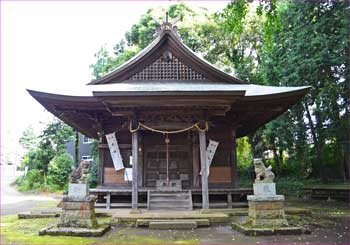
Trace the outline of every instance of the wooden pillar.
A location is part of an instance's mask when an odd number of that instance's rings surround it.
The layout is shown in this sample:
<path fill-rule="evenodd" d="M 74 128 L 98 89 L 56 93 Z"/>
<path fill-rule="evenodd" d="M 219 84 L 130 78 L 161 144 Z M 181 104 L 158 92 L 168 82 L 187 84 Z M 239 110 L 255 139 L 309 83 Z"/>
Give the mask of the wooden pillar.
<path fill-rule="evenodd" d="M 202 190 L 202 208 L 205 209 L 209 209 L 209 201 L 208 184 L 207 167 L 208 169 L 207 163 L 206 144 L 206 138 L 205 131 L 199 131 L 199 142 L 200 150 L 201 170 Z"/>
<path fill-rule="evenodd" d="M 140 187 L 140 189 L 143 185 L 143 151 L 144 147 L 143 146 L 143 136 L 141 131 L 138 131 L 138 166 L 137 164 L 138 172 L 138 187 Z"/>
<path fill-rule="evenodd" d="M 199 188 L 199 155 L 198 140 L 197 135 L 193 133 L 192 136 L 192 160 L 193 168 L 192 166 L 193 172 L 193 187 L 195 188 Z"/>
<path fill-rule="evenodd" d="M 132 133 L 132 178 L 132 209 L 137 209 L 138 207 L 138 133 L 137 131 Z"/>
<path fill-rule="evenodd" d="M 231 147 L 232 145 L 231 152 L 231 159 L 230 157 L 231 163 L 231 184 L 232 188 L 238 188 L 238 183 L 237 164 L 237 155 L 236 132 L 236 128 L 232 128 L 231 131 L 231 142 L 232 140 Z"/>
<path fill-rule="evenodd" d="M 101 147 L 102 143 L 103 145 L 104 133 L 102 132 L 100 132 L 100 138 L 98 144 L 98 154 L 99 158 L 98 173 L 97 185 L 99 186 L 103 185 L 104 181 L 104 148 Z"/>

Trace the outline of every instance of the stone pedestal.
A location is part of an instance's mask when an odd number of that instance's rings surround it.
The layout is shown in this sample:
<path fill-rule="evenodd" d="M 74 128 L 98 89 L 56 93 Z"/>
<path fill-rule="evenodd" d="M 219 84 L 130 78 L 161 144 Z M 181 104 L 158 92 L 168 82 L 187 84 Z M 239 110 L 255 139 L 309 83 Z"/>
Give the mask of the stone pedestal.
<path fill-rule="evenodd" d="M 110 225 L 98 225 L 95 213 L 95 204 L 96 196 L 88 196 L 88 188 L 87 184 L 83 183 L 71 183 L 69 187 L 68 195 L 63 197 L 61 205 L 62 207 L 62 211 L 59 223 L 53 226 L 47 227 L 39 231 L 39 235 L 52 235 L 57 236 L 61 235 L 68 236 L 101 236 L 110 229 Z"/>
<path fill-rule="evenodd" d="M 60 222 L 58 225 L 60 227 L 72 227 L 89 228 L 93 228 L 97 227 L 97 222 L 94 209 L 95 197 L 93 196 L 82 197 L 74 196 L 64 196 L 62 202 L 62 209 L 63 211 L 61 215 Z"/>
<path fill-rule="evenodd" d="M 264 196 L 248 195 L 249 211 L 248 210 L 249 221 L 252 226 L 260 227 L 273 226 L 286 226 L 289 224 L 285 218 L 284 207 L 284 195 Z"/>

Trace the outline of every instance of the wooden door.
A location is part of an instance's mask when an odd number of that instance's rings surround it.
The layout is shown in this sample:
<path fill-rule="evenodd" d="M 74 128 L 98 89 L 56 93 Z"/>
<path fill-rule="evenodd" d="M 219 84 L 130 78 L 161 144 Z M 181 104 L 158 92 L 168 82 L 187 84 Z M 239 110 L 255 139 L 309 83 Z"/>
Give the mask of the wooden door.
<path fill-rule="evenodd" d="M 187 188 L 191 187 L 192 165 L 191 159 L 192 159 L 189 149 L 189 146 L 183 145 L 169 145 L 169 180 L 182 180 L 182 187 Z M 166 147 L 165 145 L 154 145 L 146 147 L 145 152 L 144 158 L 145 184 L 146 187 L 156 187 L 156 180 L 166 180 L 167 174 Z"/>

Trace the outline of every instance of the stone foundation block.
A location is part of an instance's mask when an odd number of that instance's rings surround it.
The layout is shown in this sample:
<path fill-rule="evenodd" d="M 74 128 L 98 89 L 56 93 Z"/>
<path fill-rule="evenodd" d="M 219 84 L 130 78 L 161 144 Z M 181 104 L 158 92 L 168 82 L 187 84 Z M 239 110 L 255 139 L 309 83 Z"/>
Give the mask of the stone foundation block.
<path fill-rule="evenodd" d="M 258 202 L 250 201 L 249 204 L 249 209 L 260 210 L 280 210 L 284 208 L 284 204 L 283 201 L 264 201 Z"/>
<path fill-rule="evenodd" d="M 94 209 L 94 203 L 92 202 L 63 202 L 62 205 L 62 209 L 65 210 L 90 210 Z"/>
<path fill-rule="evenodd" d="M 249 217 L 255 219 L 283 219 L 285 218 L 285 214 L 283 209 L 277 210 L 259 210 L 249 209 L 248 214 Z"/>
<path fill-rule="evenodd" d="M 87 218 L 85 219 L 76 219 L 68 217 L 64 219 L 61 219 L 61 222 L 56 226 L 61 227 L 74 227 L 89 228 L 93 228 L 97 226 L 97 220 L 95 219 L 91 219 Z"/>
<path fill-rule="evenodd" d="M 62 212 L 61 217 L 63 219 L 68 218 L 68 217 L 72 219 L 80 219 L 95 218 L 95 213 L 90 211 L 91 210 L 64 210 L 66 211 Z"/>
<path fill-rule="evenodd" d="M 250 219 L 250 222 L 253 227 L 279 227 L 288 226 L 288 223 L 286 219 L 281 218 L 279 219 Z"/>

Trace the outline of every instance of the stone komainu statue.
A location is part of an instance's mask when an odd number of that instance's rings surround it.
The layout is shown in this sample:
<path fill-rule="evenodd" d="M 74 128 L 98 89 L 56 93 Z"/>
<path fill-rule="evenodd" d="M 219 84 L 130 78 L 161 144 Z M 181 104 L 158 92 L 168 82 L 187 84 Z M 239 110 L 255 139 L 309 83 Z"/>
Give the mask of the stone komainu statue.
<path fill-rule="evenodd" d="M 90 165 L 90 161 L 86 161 L 85 160 L 81 161 L 78 167 L 74 169 L 70 175 L 70 183 L 87 183 L 87 177 L 89 170 Z"/>
<path fill-rule="evenodd" d="M 261 158 L 256 158 L 258 159 L 254 159 L 254 164 L 256 176 L 255 182 L 256 182 L 272 183 L 273 181 L 275 176 L 273 172 L 270 170 L 272 169 L 271 164 L 267 169 L 265 166 Z"/>

